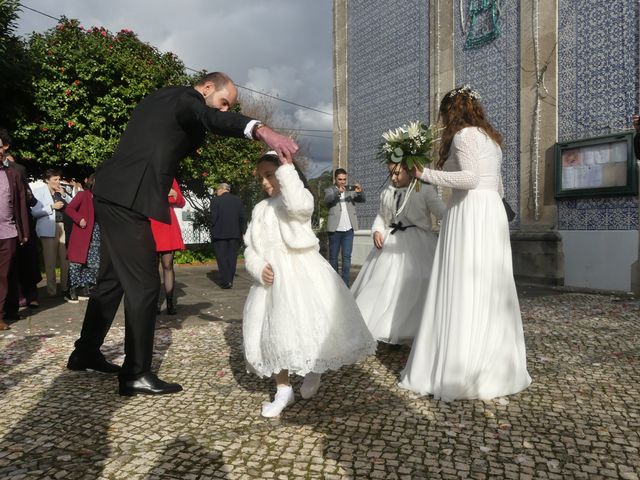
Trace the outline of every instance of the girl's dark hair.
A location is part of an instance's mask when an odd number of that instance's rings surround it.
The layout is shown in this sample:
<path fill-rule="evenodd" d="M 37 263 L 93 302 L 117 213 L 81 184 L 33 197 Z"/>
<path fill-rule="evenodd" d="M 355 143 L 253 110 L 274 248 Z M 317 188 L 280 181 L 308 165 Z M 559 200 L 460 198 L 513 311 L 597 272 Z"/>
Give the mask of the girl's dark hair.
<path fill-rule="evenodd" d="M 86 189 L 91 190 L 93 189 L 95 181 L 95 176 L 96 175 L 92 174 L 87 177 L 87 178 L 84 185 Z"/>
<path fill-rule="evenodd" d="M 57 176 L 61 177 L 62 175 L 62 171 L 58 169 L 52 168 L 50 168 L 45 171 L 44 177 L 46 181 L 52 177 Z"/>
<path fill-rule="evenodd" d="M 278 156 L 268 153 L 263 155 L 256 161 L 256 166 L 263 162 L 267 162 L 271 163 L 277 167 L 281 166 Z M 306 177 L 297 164 L 294 160 L 293 164 L 296 171 L 299 177 L 303 184 L 304 188 L 309 188 L 308 182 Z"/>

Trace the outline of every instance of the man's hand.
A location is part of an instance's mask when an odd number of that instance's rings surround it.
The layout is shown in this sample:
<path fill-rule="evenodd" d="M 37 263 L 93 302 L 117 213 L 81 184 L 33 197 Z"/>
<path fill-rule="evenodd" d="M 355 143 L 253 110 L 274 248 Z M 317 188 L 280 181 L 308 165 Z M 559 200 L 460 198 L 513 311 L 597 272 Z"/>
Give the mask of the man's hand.
<path fill-rule="evenodd" d="M 383 246 L 384 242 L 383 236 L 380 232 L 376 231 L 375 233 L 374 231 L 373 239 L 375 247 L 380 250 Z"/>
<path fill-rule="evenodd" d="M 60 201 L 57 201 L 53 203 L 53 208 L 56 210 L 58 210 L 64 207 L 64 202 Z"/>
<path fill-rule="evenodd" d="M 82 218 L 79 223 L 80 228 L 86 228 L 87 224 L 86 220 L 83 218 Z"/>
<path fill-rule="evenodd" d="M 354 191 L 357 193 L 361 193 L 362 191 L 361 185 L 358 183 L 357 183 L 353 186 L 355 187 Z"/>
<path fill-rule="evenodd" d="M 273 283 L 274 277 L 274 273 L 271 266 L 268 263 L 264 268 L 262 272 L 262 279 L 265 284 L 270 285 Z"/>
<path fill-rule="evenodd" d="M 276 151 L 282 164 L 289 163 L 293 163 L 293 157 L 299 149 L 298 145 L 289 137 L 279 134 L 266 125 L 256 130 L 256 138 L 264 142 L 267 146 Z"/>

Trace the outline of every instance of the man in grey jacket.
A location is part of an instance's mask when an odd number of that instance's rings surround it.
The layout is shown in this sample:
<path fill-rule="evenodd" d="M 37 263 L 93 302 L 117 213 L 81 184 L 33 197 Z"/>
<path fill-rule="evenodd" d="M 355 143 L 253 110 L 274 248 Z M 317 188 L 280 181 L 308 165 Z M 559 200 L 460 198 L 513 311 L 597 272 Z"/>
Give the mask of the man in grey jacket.
<path fill-rule="evenodd" d="M 365 197 L 359 184 L 347 185 L 347 171 L 339 167 L 334 173 L 334 184 L 325 190 L 325 203 L 329 210 L 327 228 L 329 239 L 329 262 L 338 273 L 338 252 L 342 252 L 342 270 L 341 275 L 346 285 L 349 286 L 349 275 L 353 243 L 354 231 L 358 229 L 358 221 L 355 209 L 355 203 L 365 202 Z"/>

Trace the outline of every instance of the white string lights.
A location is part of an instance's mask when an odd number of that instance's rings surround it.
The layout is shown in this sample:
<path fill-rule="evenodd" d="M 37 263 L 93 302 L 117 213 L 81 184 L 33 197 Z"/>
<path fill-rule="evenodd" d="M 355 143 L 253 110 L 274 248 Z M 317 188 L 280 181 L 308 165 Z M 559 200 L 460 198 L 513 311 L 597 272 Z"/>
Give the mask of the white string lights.
<path fill-rule="evenodd" d="M 532 0 L 532 17 L 534 58 L 536 81 L 535 93 L 536 93 L 531 135 L 530 144 L 530 160 L 533 173 L 531 178 L 534 207 L 534 220 L 540 219 L 540 199 L 539 176 L 540 123 L 541 101 L 540 89 L 542 80 L 543 81 L 539 65 L 539 6 L 537 0 Z"/>
<path fill-rule="evenodd" d="M 545 84 L 545 75 L 552 58 L 551 54 L 542 67 L 540 65 L 539 26 L 539 0 L 532 0 L 532 21 L 533 49 L 535 69 L 535 100 L 532 124 L 532 129 L 529 148 L 531 169 L 530 182 L 532 192 L 534 207 L 533 215 L 535 220 L 539 220 L 541 215 L 540 196 L 540 130 L 542 102 L 549 94 L 548 90 Z"/>

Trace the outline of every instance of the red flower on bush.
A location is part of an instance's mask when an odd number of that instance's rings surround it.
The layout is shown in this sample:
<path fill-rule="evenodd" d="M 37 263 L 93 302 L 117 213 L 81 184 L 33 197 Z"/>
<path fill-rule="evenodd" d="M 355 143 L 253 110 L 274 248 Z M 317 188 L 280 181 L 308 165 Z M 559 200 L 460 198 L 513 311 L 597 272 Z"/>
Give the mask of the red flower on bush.
<path fill-rule="evenodd" d="M 78 86 L 80 83 L 80 81 L 76 79 L 73 83 L 74 85 Z"/>
<path fill-rule="evenodd" d="M 71 91 L 67 89 L 66 91 L 65 89 L 65 95 L 68 96 L 71 94 Z"/>
<path fill-rule="evenodd" d="M 48 132 L 49 129 L 47 127 L 43 127 L 42 126 L 41 131 L 46 132 Z"/>
<path fill-rule="evenodd" d="M 70 120 L 71 121 L 67 121 L 67 126 L 69 127 L 73 127 L 75 124 L 75 122 L 74 122 Z"/>
<path fill-rule="evenodd" d="M 202 172 L 201 176 L 205 178 L 208 177 L 208 172 Z"/>

